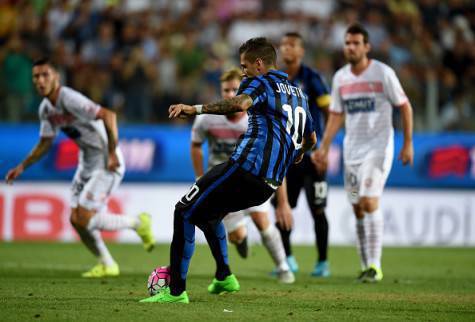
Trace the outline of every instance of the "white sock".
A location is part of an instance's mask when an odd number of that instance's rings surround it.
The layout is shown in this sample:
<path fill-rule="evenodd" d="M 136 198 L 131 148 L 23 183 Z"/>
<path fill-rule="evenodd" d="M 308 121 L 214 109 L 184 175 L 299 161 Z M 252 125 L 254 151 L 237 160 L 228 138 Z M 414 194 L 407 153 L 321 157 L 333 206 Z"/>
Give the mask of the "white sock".
<path fill-rule="evenodd" d="M 128 228 L 132 229 L 136 229 L 139 225 L 139 221 L 137 217 L 128 215 L 119 215 L 104 213 L 98 213 L 92 217 L 89 222 L 88 227 L 91 230 L 97 229 L 101 230 L 114 231 Z"/>
<path fill-rule="evenodd" d="M 75 227 L 76 230 L 85 246 L 97 257 L 98 257 L 101 263 L 107 266 L 113 265 L 115 262 L 107 248 L 98 230 L 91 230 L 80 228 Z"/>
<path fill-rule="evenodd" d="M 92 230 L 90 234 L 94 236 L 96 246 L 99 251 L 100 262 L 106 266 L 110 266 L 115 264 L 115 262 L 106 245 L 101 235 L 99 230 Z"/>
<path fill-rule="evenodd" d="M 274 225 L 270 224 L 267 228 L 260 232 L 262 240 L 264 245 L 268 251 L 275 264 L 280 271 L 289 271 L 290 269 L 287 262 L 285 252 L 282 241 L 280 233 Z"/>
<path fill-rule="evenodd" d="M 383 241 L 383 237 L 384 221 L 382 213 L 379 208 L 371 213 L 365 213 L 365 226 L 367 239 L 368 251 L 368 262 L 370 265 L 374 265 L 378 268 L 381 268 L 381 262 Z"/>
<path fill-rule="evenodd" d="M 365 223 L 365 217 L 361 218 L 356 218 L 356 242 L 358 253 L 360 257 L 360 259 L 362 270 L 366 270 L 368 266 L 368 252 L 367 239 Z"/>

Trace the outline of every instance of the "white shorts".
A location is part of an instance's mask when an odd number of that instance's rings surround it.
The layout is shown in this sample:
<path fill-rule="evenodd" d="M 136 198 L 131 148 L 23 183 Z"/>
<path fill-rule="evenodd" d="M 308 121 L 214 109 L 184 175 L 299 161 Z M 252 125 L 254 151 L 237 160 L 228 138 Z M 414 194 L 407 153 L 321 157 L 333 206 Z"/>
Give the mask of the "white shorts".
<path fill-rule="evenodd" d="M 349 165 L 345 164 L 344 175 L 344 185 L 350 203 L 354 204 L 358 203 L 361 197 L 379 197 L 381 196 L 392 165 L 392 155 L 391 157 L 381 158 L 372 158 L 365 160 L 359 164 L 353 164 Z"/>
<path fill-rule="evenodd" d="M 248 208 L 248 209 L 230 213 L 224 217 L 223 222 L 225 226 L 227 232 L 230 233 L 238 229 L 239 227 L 247 225 L 249 218 L 250 213 L 257 212 L 269 212 L 270 208 L 270 199 L 262 204 Z"/>
<path fill-rule="evenodd" d="M 93 171 L 89 177 L 84 177 L 82 171 L 78 169 L 73 179 L 71 191 L 71 207 L 76 209 L 79 205 L 89 210 L 100 211 L 106 204 L 108 198 L 111 194 L 119 185 L 123 177 L 122 173 L 108 171 L 104 169 L 98 169 Z"/>

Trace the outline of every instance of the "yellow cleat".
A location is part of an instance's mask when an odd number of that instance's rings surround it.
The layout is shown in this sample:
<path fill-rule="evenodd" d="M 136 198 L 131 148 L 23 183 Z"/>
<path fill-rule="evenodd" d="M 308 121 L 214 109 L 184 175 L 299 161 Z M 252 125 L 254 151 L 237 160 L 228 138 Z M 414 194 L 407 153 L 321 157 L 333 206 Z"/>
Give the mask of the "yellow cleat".
<path fill-rule="evenodd" d="M 98 264 L 93 267 L 88 271 L 82 274 L 82 277 L 87 278 L 97 278 L 112 277 L 116 277 L 120 275 L 119 265 L 115 263 L 115 264 L 108 266 L 103 265 L 105 264 Z"/>
<path fill-rule="evenodd" d="M 381 269 L 376 267 L 375 265 L 371 265 L 366 272 L 365 276 L 363 278 L 363 282 L 366 283 L 375 283 L 380 282 L 383 278 L 383 273 Z"/>
<path fill-rule="evenodd" d="M 154 248 L 156 242 L 152 232 L 151 216 L 147 213 L 141 213 L 138 217 L 139 221 L 139 225 L 136 231 L 142 241 L 144 249 L 149 252 Z"/>

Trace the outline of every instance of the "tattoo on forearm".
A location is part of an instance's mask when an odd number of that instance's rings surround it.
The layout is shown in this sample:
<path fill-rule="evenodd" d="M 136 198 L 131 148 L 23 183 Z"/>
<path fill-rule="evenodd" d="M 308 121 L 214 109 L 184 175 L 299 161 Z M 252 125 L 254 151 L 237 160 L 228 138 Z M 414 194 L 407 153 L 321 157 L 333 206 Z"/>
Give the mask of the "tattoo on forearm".
<path fill-rule="evenodd" d="M 246 101 L 250 99 L 247 95 L 239 95 L 239 96 L 209 104 L 203 105 L 203 113 L 212 114 L 229 114 L 242 111 L 244 110 L 242 106 Z"/>

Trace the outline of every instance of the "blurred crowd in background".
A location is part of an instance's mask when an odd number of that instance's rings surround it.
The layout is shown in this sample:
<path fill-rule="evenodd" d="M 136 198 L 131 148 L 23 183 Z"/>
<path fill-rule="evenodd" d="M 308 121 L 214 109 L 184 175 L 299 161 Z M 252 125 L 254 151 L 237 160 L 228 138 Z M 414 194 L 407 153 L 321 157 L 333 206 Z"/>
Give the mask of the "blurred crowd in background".
<path fill-rule="evenodd" d="M 219 98 L 219 77 L 222 71 L 238 64 L 237 47 L 248 38 L 262 35 L 271 39 L 277 46 L 282 35 L 290 31 L 298 31 L 304 36 L 306 47 L 305 62 L 319 71 L 330 85 L 333 73 L 345 63 L 342 53 L 345 29 L 352 22 L 361 22 L 369 30 L 372 47 L 371 57 L 381 60 L 394 68 L 414 108 L 415 129 L 421 131 L 440 131 L 444 130 L 475 131 L 475 2 L 471 0 L 377 0 L 355 1 L 311 0 L 23 0 L 0 0 L 0 121 L 17 122 L 37 120 L 37 110 L 40 98 L 36 96 L 31 79 L 32 60 L 42 56 L 50 56 L 59 67 L 63 83 L 78 90 L 97 102 L 116 111 L 122 123 L 154 123 L 167 122 L 167 109 L 171 103 L 198 103 L 214 101 Z"/>

